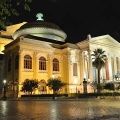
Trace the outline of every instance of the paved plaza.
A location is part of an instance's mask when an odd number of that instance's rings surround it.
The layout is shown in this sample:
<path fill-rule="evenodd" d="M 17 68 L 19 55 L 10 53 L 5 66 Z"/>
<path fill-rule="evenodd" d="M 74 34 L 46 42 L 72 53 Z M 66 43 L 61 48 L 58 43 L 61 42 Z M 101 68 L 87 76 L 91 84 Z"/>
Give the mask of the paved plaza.
<path fill-rule="evenodd" d="M 7 101 L 0 101 L 0 120 L 120 120 L 120 100 L 115 100 L 97 99 L 84 99 L 80 100 L 54 100 L 56 101 L 48 100 L 25 100 L 15 101 L 11 100 Z"/>

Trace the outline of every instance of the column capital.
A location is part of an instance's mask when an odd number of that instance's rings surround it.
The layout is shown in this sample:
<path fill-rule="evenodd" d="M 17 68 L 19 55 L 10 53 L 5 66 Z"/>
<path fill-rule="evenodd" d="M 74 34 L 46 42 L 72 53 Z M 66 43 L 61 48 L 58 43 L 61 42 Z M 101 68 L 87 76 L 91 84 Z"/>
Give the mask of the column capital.
<path fill-rule="evenodd" d="M 24 50 L 22 49 L 21 48 L 18 52 L 19 56 L 20 55 L 22 54 Z"/>

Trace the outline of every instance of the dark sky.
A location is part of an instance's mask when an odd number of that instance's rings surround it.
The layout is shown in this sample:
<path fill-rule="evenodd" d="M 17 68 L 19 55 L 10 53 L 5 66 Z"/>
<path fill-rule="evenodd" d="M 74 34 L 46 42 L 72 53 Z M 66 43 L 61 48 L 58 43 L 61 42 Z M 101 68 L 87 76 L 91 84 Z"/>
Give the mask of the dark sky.
<path fill-rule="evenodd" d="M 74 42 L 80 41 L 86 38 L 88 34 L 91 34 L 93 37 L 101 35 L 109 34 L 120 42 L 120 7 L 119 0 L 33 0 L 32 4 L 31 5 L 31 11 L 30 13 L 20 12 L 22 13 L 19 18 L 21 19 L 21 23 L 23 21 L 36 21 L 36 17 L 35 17 L 38 12 L 42 12 L 44 15 L 44 20 L 50 22 L 52 22 L 58 25 L 66 32 L 68 36 L 67 41 L 71 42 L 75 41 Z"/>

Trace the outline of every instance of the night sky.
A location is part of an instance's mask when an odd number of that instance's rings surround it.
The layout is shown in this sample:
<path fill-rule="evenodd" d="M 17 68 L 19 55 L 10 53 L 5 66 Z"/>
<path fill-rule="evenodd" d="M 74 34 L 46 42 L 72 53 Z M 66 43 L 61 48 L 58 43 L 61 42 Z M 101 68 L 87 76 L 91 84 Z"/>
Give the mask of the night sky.
<path fill-rule="evenodd" d="M 36 14 L 40 12 L 44 14 L 44 20 L 50 22 L 52 22 L 56 24 L 67 33 L 68 36 L 67 39 L 68 42 L 77 42 L 85 39 L 89 33 L 93 37 L 101 35 L 109 34 L 120 42 L 120 7 L 119 0 L 33 0 L 32 4 L 31 5 L 31 11 L 30 13 L 24 12 L 21 11 L 20 17 L 16 18 L 16 21 L 20 21 L 20 22 L 24 21 L 33 22 L 31 21 L 36 21 Z"/>

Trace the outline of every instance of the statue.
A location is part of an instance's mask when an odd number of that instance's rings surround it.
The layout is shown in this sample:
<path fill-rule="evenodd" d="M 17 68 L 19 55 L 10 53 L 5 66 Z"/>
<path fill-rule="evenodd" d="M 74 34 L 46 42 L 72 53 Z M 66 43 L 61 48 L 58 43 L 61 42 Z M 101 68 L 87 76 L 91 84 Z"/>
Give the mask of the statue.
<path fill-rule="evenodd" d="M 36 18 L 37 16 L 37 21 L 44 21 L 43 16 L 43 14 L 41 13 L 37 13 Z"/>

